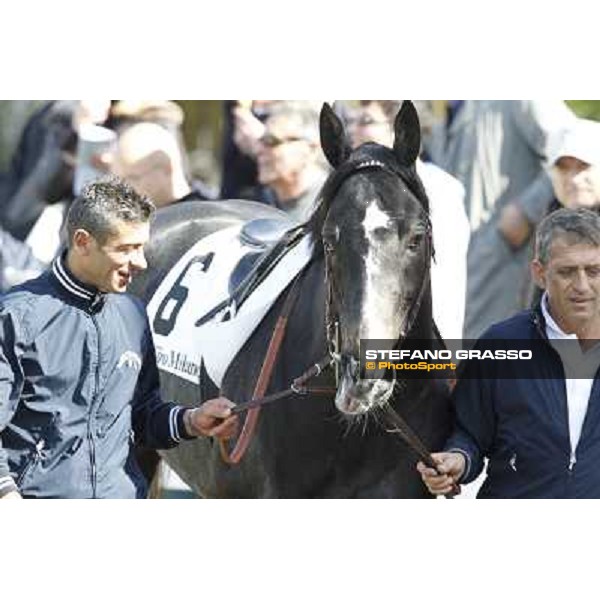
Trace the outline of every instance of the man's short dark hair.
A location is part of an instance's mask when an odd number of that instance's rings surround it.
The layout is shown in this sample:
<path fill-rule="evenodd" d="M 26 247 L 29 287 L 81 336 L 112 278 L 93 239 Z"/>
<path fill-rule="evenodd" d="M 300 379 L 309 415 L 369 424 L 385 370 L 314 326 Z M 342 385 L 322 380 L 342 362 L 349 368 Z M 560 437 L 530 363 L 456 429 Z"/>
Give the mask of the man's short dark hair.
<path fill-rule="evenodd" d="M 559 237 L 567 240 L 568 244 L 576 244 L 581 243 L 591 245 L 595 247 L 600 247 L 600 214 L 585 208 L 570 209 L 564 208 L 553 212 L 544 218 L 538 227 L 536 233 L 535 256 L 542 264 L 547 264 L 550 258 L 550 251 L 552 242 Z"/>
<path fill-rule="evenodd" d="M 81 229 L 85 230 L 101 243 L 105 242 L 110 235 L 115 234 L 115 222 L 140 223 L 148 222 L 152 217 L 155 207 L 151 200 L 137 193 L 130 185 L 115 177 L 110 177 L 90 183 L 85 186 L 80 196 L 75 199 L 69 209 L 66 221 L 66 225 L 69 246 L 72 242 L 73 236 L 76 230 Z"/>

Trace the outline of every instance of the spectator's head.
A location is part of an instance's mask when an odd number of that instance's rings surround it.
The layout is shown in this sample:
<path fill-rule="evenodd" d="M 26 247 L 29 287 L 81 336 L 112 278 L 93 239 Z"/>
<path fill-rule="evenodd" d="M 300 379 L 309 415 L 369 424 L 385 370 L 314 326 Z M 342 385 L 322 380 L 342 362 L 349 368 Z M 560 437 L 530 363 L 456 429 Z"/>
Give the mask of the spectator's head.
<path fill-rule="evenodd" d="M 347 126 L 351 144 L 355 148 L 366 142 L 375 142 L 385 146 L 392 147 L 394 139 L 394 121 L 403 101 L 391 100 L 360 100 L 356 105 L 348 109 Z"/>
<path fill-rule="evenodd" d="M 115 102 L 111 108 L 110 115 L 111 127 L 120 132 L 133 125 L 140 123 L 154 123 L 159 125 L 171 132 L 177 137 L 179 133 L 184 120 L 184 114 L 182 108 L 174 102 L 166 100 L 121 100 Z"/>
<path fill-rule="evenodd" d="M 581 332 L 586 323 L 597 321 L 600 315 L 600 214 L 585 208 L 561 209 L 550 214 L 539 225 L 536 234 L 535 258 L 532 263 L 532 275 L 537 285 L 547 291 L 552 315 L 560 327 L 567 333 Z"/>
<path fill-rule="evenodd" d="M 257 156 L 259 141 L 265 130 L 264 123 L 267 119 L 271 110 L 278 102 L 273 100 L 264 101 L 256 100 L 246 101 L 238 100 L 232 110 L 233 120 L 233 139 L 235 144 L 242 153 L 253 158 Z"/>
<path fill-rule="evenodd" d="M 550 153 L 551 176 L 555 194 L 559 202 L 567 208 L 587 207 L 588 208 L 600 206 L 600 123 L 588 120 L 580 119 L 570 129 L 563 131 L 558 135 L 553 148 Z"/>
<path fill-rule="evenodd" d="M 265 131 L 259 142 L 257 158 L 259 179 L 260 183 L 271 187 L 281 203 L 299 196 L 314 182 L 317 173 L 322 174 L 321 162 L 322 158 L 319 143 L 319 132 L 318 128 L 319 114 L 314 104 L 307 102 L 283 102 L 273 106 L 265 125 Z"/>
<path fill-rule="evenodd" d="M 172 134 L 160 125 L 149 123 L 140 123 L 127 128 L 119 138 L 112 166 L 113 173 L 133 186 L 138 193 L 148 196 L 159 207 L 169 204 L 190 193 L 190 187 L 185 175 L 183 158 L 176 140 Z"/>
<path fill-rule="evenodd" d="M 68 241 L 68 265 L 76 276 L 83 282 L 105 292 L 124 292 L 135 273 L 146 268 L 144 246 L 149 239 L 150 223 L 155 208 L 151 201 L 138 193 L 126 183 L 115 178 L 110 178 L 89 184 L 70 206 L 66 221 Z"/>

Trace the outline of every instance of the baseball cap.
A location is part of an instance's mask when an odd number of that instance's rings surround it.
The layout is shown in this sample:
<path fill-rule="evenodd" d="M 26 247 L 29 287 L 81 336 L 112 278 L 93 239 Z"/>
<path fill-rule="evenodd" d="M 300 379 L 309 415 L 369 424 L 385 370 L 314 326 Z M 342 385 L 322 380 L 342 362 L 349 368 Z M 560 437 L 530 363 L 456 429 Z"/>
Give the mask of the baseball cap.
<path fill-rule="evenodd" d="M 552 166 L 562 157 L 569 156 L 591 165 L 596 165 L 600 166 L 600 122 L 584 119 L 577 119 L 568 129 L 564 129 L 557 133 L 552 143 L 551 141 L 549 152 L 549 165 Z"/>

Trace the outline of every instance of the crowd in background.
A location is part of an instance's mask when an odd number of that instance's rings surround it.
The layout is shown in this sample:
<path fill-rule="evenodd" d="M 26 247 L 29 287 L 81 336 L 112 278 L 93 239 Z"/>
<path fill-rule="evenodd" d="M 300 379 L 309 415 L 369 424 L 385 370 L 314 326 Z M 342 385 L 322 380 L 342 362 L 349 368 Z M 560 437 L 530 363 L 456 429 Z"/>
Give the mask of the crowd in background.
<path fill-rule="evenodd" d="M 61 249 L 61 226 L 67 207 L 86 182 L 110 172 L 123 179 L 162 207 L 179 202 L 240 198 L 270 204 L 286 212 L 294 223 L 308 219 L 328 171 L 319 143 L 319 101 L 223 101 L 222 106 L 221 160 L 215 180 L 221 181 L 218 189 L 191 175 L 190 162 L 183 140 L 184 110 L 173 101 L 54 101 L 45 103 L 27 120 L 7 170 L 0 175 L 0 292 L 42 271 Z M 446 338 L 476 338 L 490 325 L 531 304 L 536 295 L 528 270 L 534 229 L 545 214 L 559 206 L 600 207 L 600 123 L 577 118 L 563 101 L 487 101 L 417 102 L 422 126 L 422 155 L 417 168 L 429 196 L 437 261 L 432 267 L 434 315 Z M 394 118 L 402 101 L 360 101 L 335 101 L 334 108 L 345 122 L 349 141 L 355 146 L 370 141 L 392 145 Z"/>

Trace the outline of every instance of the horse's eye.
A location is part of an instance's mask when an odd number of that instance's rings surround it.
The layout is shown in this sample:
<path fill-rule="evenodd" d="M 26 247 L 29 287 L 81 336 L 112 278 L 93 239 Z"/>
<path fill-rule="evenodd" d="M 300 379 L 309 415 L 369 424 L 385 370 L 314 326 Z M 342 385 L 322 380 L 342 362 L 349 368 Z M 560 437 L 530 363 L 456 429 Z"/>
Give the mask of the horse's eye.
<path fill-rule="evenodd" d="M 419 249 L 424 236 L 423 234 L 414 234 L 408 241 L 407 246 L 408 250 L 412 251 L 416 251 Z"/>

